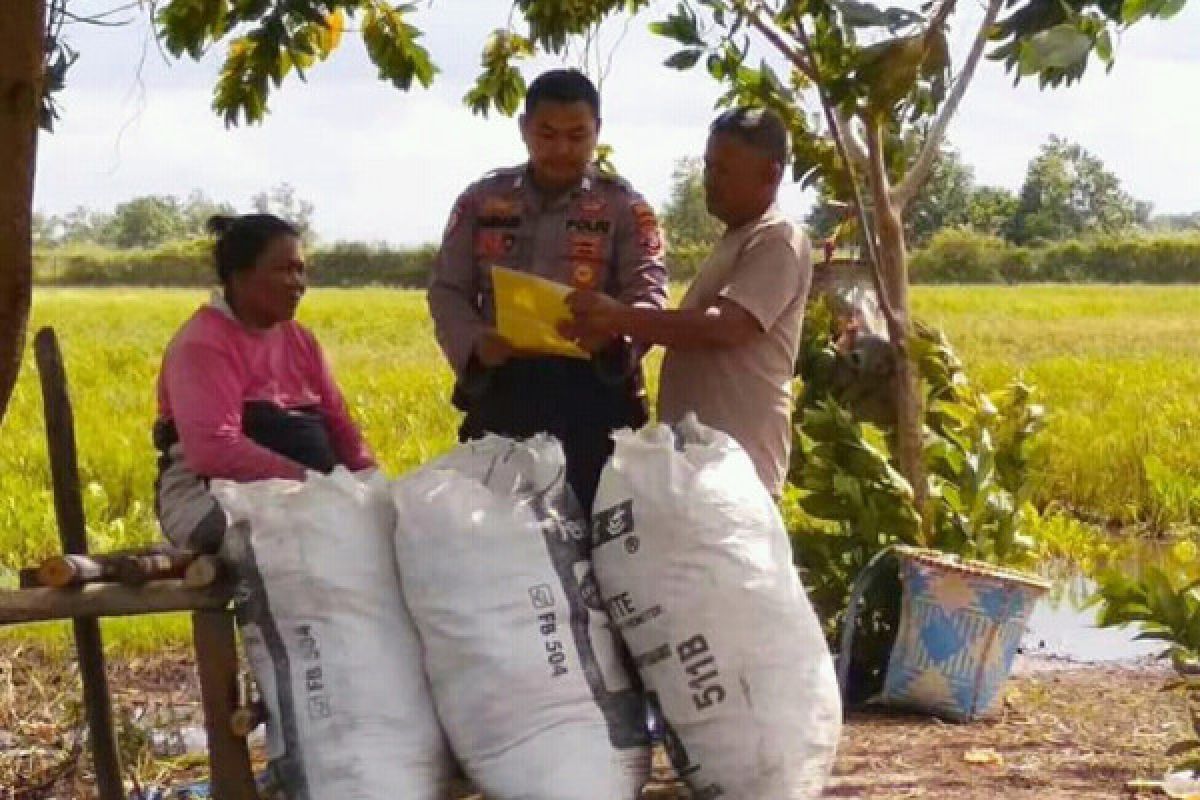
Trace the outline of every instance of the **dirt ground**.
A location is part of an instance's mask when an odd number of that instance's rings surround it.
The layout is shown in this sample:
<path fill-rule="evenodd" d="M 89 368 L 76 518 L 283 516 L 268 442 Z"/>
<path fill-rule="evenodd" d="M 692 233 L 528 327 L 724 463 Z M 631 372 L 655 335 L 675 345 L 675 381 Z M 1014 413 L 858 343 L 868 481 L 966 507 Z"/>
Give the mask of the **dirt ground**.
<path fill-rule="evenodd" d="M 1167 763 L 1165 751 L 1185 730 L 1186 713 L 1180 696 L 1158 692 L 1168 674 L 1157 668 L 1086 667 L 1039 671 L 1012 679 L 1002 708 L 993 718 L 968 725 L 945 723 L 923 716 L 877 710 L 851 713 L 846 725 L 832 783 L 825 794 L 830 798 L 1023 798 L 1044 800 L 1154 796 L 1153 788 L 1129 788 L 1131 783 L 1161 778 Z M 92 782 L 80 732 L 77 677 L 70 668 L 37 652 L 4 645 L 0 652 L 0 800 L 43 800 L 90 797 Z M 200 723 L 196 679 L 184 654 L 114 663 L 110 669 L 123 755 L 132 788 L 186 784 L 205 775 L 202 754 L 166 755 L 173 743 L 177 751 Z M 646 790 L 645 797 L 666 800 L 688 797 L 686 792 L 661 781 Z M 655 774 L 665 780 L 671 773 L 660 758 Z"/>
<path fill-rule="evenodd" d="M 1089 668 L 1037 673 L 1011 680 L 1003 707 L 993 718 L 968 725 L 945 724 L 922 716 L 881 713 L 855 713 L 850 716 L 827 797 L 858 798 L 990 798 L 1055 800 L 1137 796 L 1126 787 L 1133 781 L 1161 778 L 1169 762 L 1164 751 L 1184 735 L 1187 715 L 1180 696 L 1160 693 L 1168 672 L 1157 669 Z"/>

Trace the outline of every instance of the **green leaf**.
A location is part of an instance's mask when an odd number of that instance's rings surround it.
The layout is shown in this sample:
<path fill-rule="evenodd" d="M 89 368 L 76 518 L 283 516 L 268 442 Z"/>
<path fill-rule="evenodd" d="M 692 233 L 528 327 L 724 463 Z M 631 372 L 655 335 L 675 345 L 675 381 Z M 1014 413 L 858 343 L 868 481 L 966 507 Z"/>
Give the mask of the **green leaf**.
<path fill-rule="evenodd" d="M 707 69 L 710 75 L 714 80 L 721 81 L 725 75 L 724 62 L 722 58 L 715 53 L 711 53 L 706 62 Z"/>
<path fill-rule="evenodd" d="M 426 88 L 430 85 L 436 70 L 431 61 L 427 50 L 415 41 L 421 36 L 420 32 L 403 19 L 404 6 L 391 8 L 384 5 L 370 5 L 367 10 L 362 27 L 362 35 L 369 57 L 378 69 L 380 78 L 388 80 L 396 87 L 405 90 L 411 89 L 414 80 Z"/>
<path fill-rule="evenodd" d="M 705 51 L 697 48 L 698 49 L 687 49 L 678 51 L 664 61 L 664 65 L 672 69 L 681 70 L 689 69 L 694 66 Z"/>
<path fill-rule="evenodd" d="M 163 42 L 168 51 L 177 57 L 186 53 L 196 61 L 202 58 L 210 41 L 214 41 L 226 33 L 226 25 L 230 9 L 228 0 L 212 0 L 208 2 L 196 2 L 192 0 L 172 0 L 158 11 L 156 22 L 163 35 Z"/>
<path fill-rule="evenodd" d="M 1113 45 L 1109 31 L 1107 29 L 1100 32 L 1096 38 L 1095 47 L 1097 55 L 1104 64 L 1111 66 L 1114 62 Z"/>
<path fill-rule="evenodd" d="M 1166 20 L 1176 16 L 1186 6 L 1186 0 L 1165 0 L 1153 14 L 1159 19 Z"/>
<path fill-rule="evenodd" d="M 1068 69 L 1079 65 L 1084 62 L 1092 47 L 1092 39 L 1069 23 L 1063 23 L 1034 35 L 1029 42 L 1031 53 L 1031 63 L 1036 64 L 1038 73 L 1053 69 Z"/>
<path fill-rule="evenodd" d="M 852 27 L 879 27 L 890 26 L 891 19 L 884 10 L 873 4 L 854 0 L 837 0 L 832 4 L 841 12 L 844 23 Z M 921 17 L 913 13 L 919 22 Z"/>
<path fill-rule="evenodd" d="M 1155 5 L 1155 0 L 1124 0 L 1121 13 L 1123 22 L 1127 25 L 1132 25 L 1148 13 L 1153 5 Z"/>
<path fill-rule="evenodd" d="M 849 474 L 840 473 L 834 476 L 833 483 L 833 488 L 836 493 L 845 499 L 845 502 L 854 508 L 859 508 L 863 506 L 862 488 L 858 480 Z"/>
<path fill-rule="evenodd" d="M 913 89 L 926 53 L 923 36 L 913 35 L 883 41 L 864 49 L 860 54 L 860 62 L 855 77 L 866 86 L 870 109 L 877 112 L 888 112 Z"/>
<path fill-rule="evenodd" d="M 698 30 L 698 19 L 685 4 L 681 3 L 664 21 L 652 22 L 649 26 L 649 30 L 654 34 L 675 40 L 681 44 L 698 47 L 703 47 L 705 43 Z"/>
<path fill-rule="evenodd" d="M 820 519 L 831 520 L 849 519 L 846 504 L 829 494 L 821 493 L 813 493 L 802 498 L 800 502 L 801 507 L 809 514 Z"/>

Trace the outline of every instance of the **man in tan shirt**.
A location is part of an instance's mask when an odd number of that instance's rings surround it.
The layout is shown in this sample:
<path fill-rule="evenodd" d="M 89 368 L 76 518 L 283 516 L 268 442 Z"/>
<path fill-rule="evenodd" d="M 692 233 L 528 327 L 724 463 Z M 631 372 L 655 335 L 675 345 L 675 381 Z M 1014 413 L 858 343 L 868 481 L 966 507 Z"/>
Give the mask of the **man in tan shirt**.
<path fill-rule="evenodd" d="M 577 291 L 567 299 L 576 318 L 566 333 L 577 335 L 622 335 L 646 345 L 666 346 L 660 381 L 658 416 L 662 422 L 675 423 L 690 411 L 696 413 L 701 422 L 731 435 L 748 452 L 765 487 L 778 497 L 786 479 L 791 440 L 792 382 L 806 300 L 812 279 L 809 242 L 803 231 L 777 211 L 775 201 L 789 155 L 786 127 L 775 113 L 761 109 L 737 108 L 721 114 L 712 124 L 705 154 L 704 181 L 708 210 L 728 227 L 675 311 L 632 307 L 595 292 Z"/>

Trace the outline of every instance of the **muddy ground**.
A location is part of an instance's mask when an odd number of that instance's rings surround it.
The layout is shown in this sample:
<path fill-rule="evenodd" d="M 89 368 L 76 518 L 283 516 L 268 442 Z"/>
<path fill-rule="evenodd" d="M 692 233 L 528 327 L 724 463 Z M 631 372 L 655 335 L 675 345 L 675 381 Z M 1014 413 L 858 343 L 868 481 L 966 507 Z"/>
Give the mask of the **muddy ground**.
<path fill-rule="evenodd" d="M 993 718 L 968 725 L 944 723 L 928 717 L 877 710 L 850 714 L 832 782 L 825 796 L 832 798 L 1024 798 L 1044 800 L 1154 796 L 1153 788 L 1129 788 L 1162 776 L 1167 763 L 1165 750 L 1184 733 L 1187 713 L 1179 696 L 1158 691 L 1168 675 L 1162 669 L 1146 667 L 1074 667 L 1037 671 L 1011 680 L 1002 709 Z M 91 797 L 91 776 L 80 733 L 77 675 L 59 659 L 6 644 L 0 652 L 0 800 L 41 800 Z M 192 746 L 200 720 L 196 679 L 187 655 L 182 653 L 111 664 L 109 681 L 115 697 L 123 754 L 131 788 L 188 784 L 205 776 L 202 754 L 167 755 Z M 665 782 L 650 786 L 645 796 L 663 800 L 688 796 Z M 660 763 L 657 777 L 667 779 L 670 770 Z"/>

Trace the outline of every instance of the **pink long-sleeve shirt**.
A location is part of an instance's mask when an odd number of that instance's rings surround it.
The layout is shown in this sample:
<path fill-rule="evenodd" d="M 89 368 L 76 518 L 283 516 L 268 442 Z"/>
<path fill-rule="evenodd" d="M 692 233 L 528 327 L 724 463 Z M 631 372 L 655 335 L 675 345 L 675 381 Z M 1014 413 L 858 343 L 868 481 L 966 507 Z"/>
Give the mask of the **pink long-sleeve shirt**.
<path fill-rule="evenodd" d="M 242 432 L 243 404 L 263 400 L 284 409 L 307 407 L 317 410 L 323 416 L 337 460 L 353 471 L 375 466 L 374 458 L 348 412 L 319 345 L 309 331 L 294 321 L 283 322 L 266 331 L 248 328 L 235 319 L 220 299 L 198 310 L 176 335 L 166 350 L 158 384 L 159 417 L 174 422 L 188 468 L 200 475 L 244 482 L 272 478 L 304 479 L 305 467 L 254 442 Z"/>

